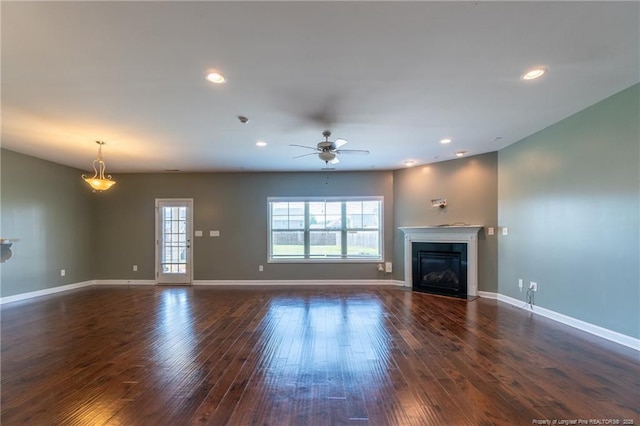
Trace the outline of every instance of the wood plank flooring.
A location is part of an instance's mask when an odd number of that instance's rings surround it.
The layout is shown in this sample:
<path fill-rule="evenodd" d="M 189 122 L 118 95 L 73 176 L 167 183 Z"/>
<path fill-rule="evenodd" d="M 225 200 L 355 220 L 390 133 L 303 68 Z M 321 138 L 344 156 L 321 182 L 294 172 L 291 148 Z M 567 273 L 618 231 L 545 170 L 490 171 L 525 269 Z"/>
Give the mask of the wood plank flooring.
<path fill-rule="evenodd" d="M 2 306 L 1 313 L 1 425 L 457 425 L 528 425 L 547 420 L 561 424 L 612 420 L 614 424 L 640 424 L 640 365 L 638 352 L 495 301 L 483 299 L 468 301 L 422 294 L 395 287 L 264 287 L 230 288 L 184 287 L 94 287 Z"/>

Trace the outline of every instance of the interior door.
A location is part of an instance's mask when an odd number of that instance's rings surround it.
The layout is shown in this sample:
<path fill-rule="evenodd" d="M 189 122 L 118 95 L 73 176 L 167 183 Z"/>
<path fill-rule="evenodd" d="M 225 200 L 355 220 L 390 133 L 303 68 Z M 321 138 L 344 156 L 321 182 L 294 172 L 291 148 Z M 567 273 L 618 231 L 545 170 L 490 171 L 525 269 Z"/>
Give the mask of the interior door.
<path fill-rule="evenodd" d="M 193 199 L 156 199 L 156 279 L 158 284 L 191 284 L 192 276 L 192 250 L 191 246 L 192 226 L 192 215 Z"/>

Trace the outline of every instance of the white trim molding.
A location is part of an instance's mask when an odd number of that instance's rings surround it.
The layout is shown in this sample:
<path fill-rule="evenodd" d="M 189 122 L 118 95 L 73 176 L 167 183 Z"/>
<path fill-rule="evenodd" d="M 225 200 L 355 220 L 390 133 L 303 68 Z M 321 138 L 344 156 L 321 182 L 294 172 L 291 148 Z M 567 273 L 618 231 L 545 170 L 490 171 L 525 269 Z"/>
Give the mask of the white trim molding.
<path fill-rule="evenodd" d="M 591 334 L 622 345 L 640 352 L 640 339 L 625 335 L 584 321 L 535 305 L 532 310 L 524 301 L 497 293 L 480 291 L 478 293 L 480 297 L 497 300 L 527 311 L 553 320 Z"/>
<path fill-rule="evenodd" d="M 407 287 L 413 287 L 412 248 L 412 243 L 417 242 L 458 243 L 466 243 L 467 247 L 467 296 L 477 296 L 478 270 L 478 266 L 477 255 L 478 251 L 477 244 L 477 235 L 482 226 L 478 225 L 471 225 L 469 226 L 421 226 L 399 227 L 399 229 L 405 233 L 404 244 L 404 270 L 405 278 L 404 285 Z"/>
<path fill-rule="evenodd" d="M 344 280 L 193 280 L 193 286 L 293 286 L 297 285 L 302 286 L 329 286 L 333 285 L 338 286 L 403 286 L 405 282 L 396 280 L 386 280 L 346 279 Z"/>
<path fill-rule="evenodd" d="M 81 288 L 90 286 L 94 284 L 92 280 L 87 281 L 59 286 L 49 288 L 35 291 L 28 292 L 0 298 L 0 305 L 8 303 L 20 301 L 43 296 L 49 295 Z"/>
<path fill-rule="evenodd" d="M 93 283 L 95 285 L 130 285 L 134 286 L 149 285 L 155 285 L 158 283 L 154 280 L 126 280 L 120 279 L 118 280 L 108 279 L 106 280 L 94 280 Z"/>
<path fill-rule="evenodd" d="M 498 295 L 497 293 L 482 291 L 478 291 L 477 294 L 479 297 L 484 298 L 496 300 L 498 299 Z"/>
<path fill-rule="evenodd" d="M 348 279 L 346 280 L 193 280 L 191 285 L 206 286 L 290 286 L 297 285 L 308 286 L 312 285 L 319 286 L 327 285 L 358 286 L 403 286 L 404 282 L 396 280 L 360 280 Z M 91 286 L 145 286 L 162 285 L 153 280 L 145 280 L 107 279 L 105 280 L 92 280 L 39 290 L 0 298 L 0 305 L 58 293 Z"/>

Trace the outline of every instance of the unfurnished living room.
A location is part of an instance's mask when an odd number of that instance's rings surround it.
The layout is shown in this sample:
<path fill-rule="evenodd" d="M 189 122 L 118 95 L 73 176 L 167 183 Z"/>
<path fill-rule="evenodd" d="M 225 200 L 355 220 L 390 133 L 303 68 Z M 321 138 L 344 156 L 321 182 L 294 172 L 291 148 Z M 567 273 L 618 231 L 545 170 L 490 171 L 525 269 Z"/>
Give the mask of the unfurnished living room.
<path fill-rule="evenodd" d="M 1 1 L 0 288 L 0 422 L 4 425 L 593 425 L 638 425 L 640 414 L 640 2 L 213 1 Z"/>

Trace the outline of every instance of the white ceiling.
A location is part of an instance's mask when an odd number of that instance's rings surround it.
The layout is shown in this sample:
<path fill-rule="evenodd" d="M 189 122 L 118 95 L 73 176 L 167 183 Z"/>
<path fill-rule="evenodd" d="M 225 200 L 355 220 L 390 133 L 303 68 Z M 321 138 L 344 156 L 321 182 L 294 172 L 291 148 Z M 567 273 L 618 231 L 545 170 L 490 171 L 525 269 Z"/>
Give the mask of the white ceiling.
<path fill-rule="evenodd" d="M 317 145 L 325 128 L 350 142 L 345 148 L 370 150 L 370 156 L 342 156 L 337 170 L 399 169 L 407 159 L 422 164 L 454 158 L 455 151 L 464 150 L 473 155 L 500 149 L 640 81 L 640 2 L 89 2 L 1 2 L 2 34 L 2 147 L 82 169 L 89 169 L 98 149 L 95 140 L 104 140 L 107 172 L 198 171 L 316 171 L 324 165 L 316 157 L 291 158 L 309 152 L 288 144 Z M 550 72 L 540 80 L 526 82 L 519 79 L 524 70 L 541 64 Z M 229 80 L 223 85 L 213 85 L 203 78 L 208 69 L 220 69 Z M 437 142 L 448 135 L 455 140 L 447 146 Z M 248 116 L 250 123 L 240 124 L 237 115 Z M 268 147 L 255 147 L 256 140 L 266 140 Z"/>

